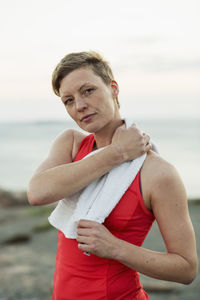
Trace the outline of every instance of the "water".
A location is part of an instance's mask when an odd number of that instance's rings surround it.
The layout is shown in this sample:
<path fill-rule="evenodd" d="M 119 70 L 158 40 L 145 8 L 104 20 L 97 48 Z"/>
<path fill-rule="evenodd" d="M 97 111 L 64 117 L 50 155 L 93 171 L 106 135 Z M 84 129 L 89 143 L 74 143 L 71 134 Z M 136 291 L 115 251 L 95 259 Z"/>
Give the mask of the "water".
<path fill-rule="evenodd" d="M 56 136 L 62 131 L 69 128 L 78 128 L 69 121 L 62 122 L 3 123 L 0 123 L 0 187 L 15 190 L 26 189 L 29 180 L 32 174 L 39 164 L 46 156 L 51 145 Z M 189 198 L 200 197 L 199 171 L 200 165 L 200 120 L 194 119 L 188 119 L 186 120 L 137 120 L 137 124 L 150 135 L 158 147 L 161 155 L 175 166 L 181 176 L 186 187 Z"/>

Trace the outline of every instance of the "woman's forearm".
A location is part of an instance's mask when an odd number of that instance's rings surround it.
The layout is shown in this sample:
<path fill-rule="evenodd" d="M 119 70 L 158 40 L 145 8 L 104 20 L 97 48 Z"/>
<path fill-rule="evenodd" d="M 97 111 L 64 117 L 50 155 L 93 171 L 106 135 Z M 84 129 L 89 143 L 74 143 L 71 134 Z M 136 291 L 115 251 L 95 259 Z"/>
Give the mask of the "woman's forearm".
<path fill-rule="evenodd" d="M 151 146 L 149 143 L 149 136 L 144 134 L 134 125 L 128 128 L 129 129 L 118 127 L 112 139 L 112 143 L 100 151 L 85 159 L 72 163 L 59 164 L 49 167 L 51 164 L 35 174 L 30 181 L 27 194 L 29 201 L 32 205 L 39 205 L 50 204 L 70 195 L 71 195 L 85 187 L 93 181 L 110 171 L 111 169 L 125 161 L 132 160 L 150 150 Z M 54 152 L 54 156 L 59 155 L 60 151 L 64 143 L 63 140 L 57 142 L 52 151 Z M 70 150 L 73 146 L 68 147 L 68 153 Z"/>
<path fill-rule="evenodd" d="M 190 262 L 180 255 L 173 253 L 163 253 L 150 250 L 140 247 L 131 244 L 121 240 L 118 240 L 117 245 L 114 251 L 113 258 L 119 261 L 124 264 L 130 268 L 135 270 L 147 276 L 158 279 L 182 283 L 187 284 L 191 283 L 194 279 L 196 275 L 196 270 L 195 263 Z"/>
<path fill-rule="evenodd" d="M 28 190 L 28 194 L 29 202 L 33 205 L 41 205 L 53 203 L 78 191 L 85 187 L 93 181 L 102 176 L 108 172 L 113 168 L 124 161 L 122 154 L 118 151 L 116 147 L 110 145 L 98 153 L 97 153 L 85 159 L 75 162 L 67 164 L 60 165 L 46 170 L 36 175 L 31 179 Z"/>

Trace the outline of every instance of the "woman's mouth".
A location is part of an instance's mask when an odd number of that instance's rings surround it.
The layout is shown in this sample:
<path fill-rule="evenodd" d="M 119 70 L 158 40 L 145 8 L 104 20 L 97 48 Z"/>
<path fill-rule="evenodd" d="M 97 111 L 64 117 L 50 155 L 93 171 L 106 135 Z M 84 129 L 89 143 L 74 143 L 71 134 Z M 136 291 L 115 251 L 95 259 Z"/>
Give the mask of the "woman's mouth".
<path fill-rule="evenodd" d="M 85 116 L 81 119 L 81 122 L 88 122 L 95 116 L 95 112 L 94 114 L 89 114 Z"/>

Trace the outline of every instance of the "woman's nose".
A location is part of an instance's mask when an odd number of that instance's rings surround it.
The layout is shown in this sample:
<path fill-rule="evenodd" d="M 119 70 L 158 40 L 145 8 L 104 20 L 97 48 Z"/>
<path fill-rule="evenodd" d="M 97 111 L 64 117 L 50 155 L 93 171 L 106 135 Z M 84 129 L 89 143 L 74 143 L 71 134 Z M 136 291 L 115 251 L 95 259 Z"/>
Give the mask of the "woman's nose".
<path fill-rule="evenodd" d="M 85 109 L 86 107 L 87 109 L 87 105 L 85 101 L 80 97 L 76 99 L 75 104 L 76 102 L 76 107 L 77 111 L 81 111 Z"/>

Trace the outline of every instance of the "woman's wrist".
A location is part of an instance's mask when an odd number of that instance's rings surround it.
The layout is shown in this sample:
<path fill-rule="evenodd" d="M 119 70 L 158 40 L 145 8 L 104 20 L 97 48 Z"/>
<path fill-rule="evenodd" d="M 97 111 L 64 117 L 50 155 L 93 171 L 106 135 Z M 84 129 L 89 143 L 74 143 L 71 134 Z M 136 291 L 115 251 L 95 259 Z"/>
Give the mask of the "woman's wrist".
<path fill-rule="evenodd" d="M 120 145 L 114 144 L 110 144 L 108 147 L 112 153 L 113 160 L 114 160 L 116 164 L 120 164 L 126 161 L 126 158 L 122 150 L 122 147 Z"/>
<path fill-rule="evenodd" d="M 112 244 L 112 246 L 110 258 L 118 261 L 122 261 L 124 256 L 125 256 L 125 249 L 127 242 L 116 237 L 115 236 L 115 240 Z"/>

